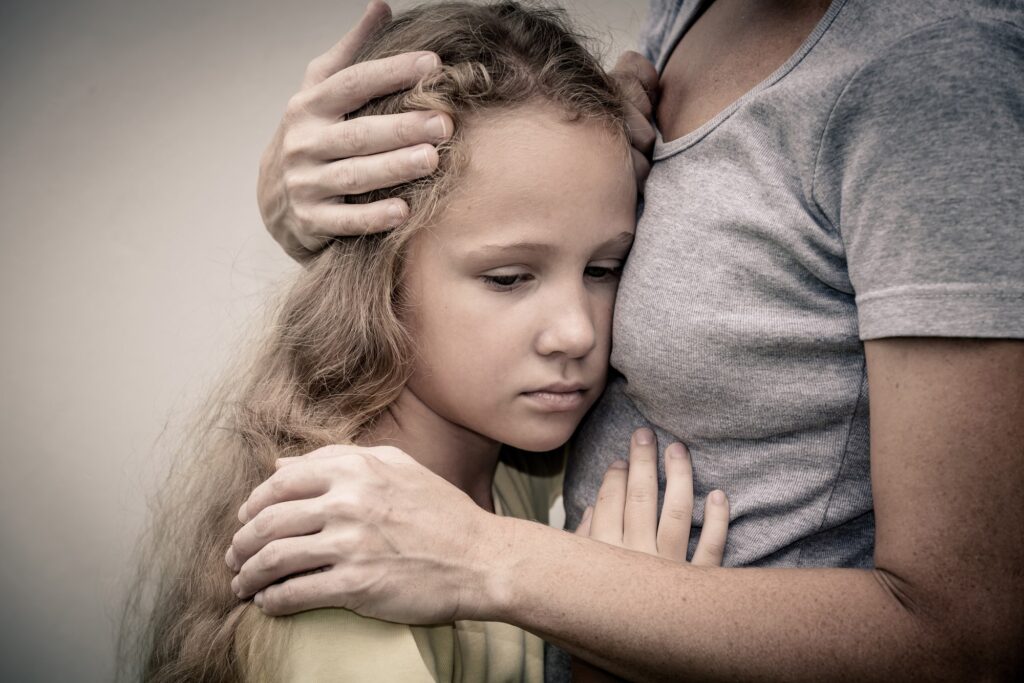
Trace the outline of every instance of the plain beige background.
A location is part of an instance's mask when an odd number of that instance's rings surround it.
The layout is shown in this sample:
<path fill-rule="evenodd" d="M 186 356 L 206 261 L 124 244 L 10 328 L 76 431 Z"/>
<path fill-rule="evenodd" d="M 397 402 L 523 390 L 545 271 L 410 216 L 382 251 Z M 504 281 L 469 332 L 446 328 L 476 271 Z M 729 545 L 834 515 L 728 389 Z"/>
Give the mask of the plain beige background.
<path fill-rule="evenodd" d="M 113 635 L 133 541 L 145 515 L 145 495 L 155 484 L 161 443 L 171 442 L 195 403 L 238 347 L 270 288 L 287 279 L 295 267 L 263 231 L 253 199 L 257 161 L 308 61 L 336 41 L 363 11 L 360 2 L 233 0 L 96 0 L 56 2 L 6 1 L 0 5 L 0 288 L 3 467 L 0 477 L 0 679 L 7 681 L 102 681 L 112 676 Z M 566 3 L 584 28 L 606 45 L 609 58 L 634 44 L 647 2 L 578 1 Z"/>

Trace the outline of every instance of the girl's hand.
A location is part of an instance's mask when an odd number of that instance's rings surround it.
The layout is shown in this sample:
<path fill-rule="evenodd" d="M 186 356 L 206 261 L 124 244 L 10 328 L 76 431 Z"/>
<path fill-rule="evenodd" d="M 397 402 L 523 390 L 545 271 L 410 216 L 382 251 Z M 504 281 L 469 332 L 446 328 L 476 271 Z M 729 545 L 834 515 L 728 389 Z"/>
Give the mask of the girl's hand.
<path fill-rule="evenodd" d="M 620 460 L 612 463 L 606 472 L 595 505 L 586 509 L 576 534 L 685 564 L 693 509 L 692 470 L 688 451 L 682 443 L 672 443 L 665 452 L 666 488 L 660 522 L 657 518 L 658 483 L 657 478 L 657 445 L 652 431 L 645 428 L 633 433 L 628 463 Z M 702 531 L 691 564 L 705 566 L 721 566 L 729 522 L 729 504 L 723 492 L 715 490 L 706 499 Z M 572 658 L 572 679 L 579 683 L 608 683 L 623 680 L 592 665 L 577 657 Z"/>
<path fill-rule="evenodd" d="M 669 445 L 665 452 L 666 488 L 660 522 L 657 518 L 658 483 L 657 478 L 657 447 L 654 434 L 644 427 L 633 434 L 628 462 L 614 461 L 606 472 L 594 508 L 588 508 L 576 533 L 607 543 L 681 562 L 686 562 L 693 506 L 692 472 L 689 454 L 685 446 L 679 442 Z M 724 492 L 717 490 L 710 493 L 705 504 L 703 528 L 691 564 L 704 566 L 721 566 L 729 523 L 729 504 Z"/>

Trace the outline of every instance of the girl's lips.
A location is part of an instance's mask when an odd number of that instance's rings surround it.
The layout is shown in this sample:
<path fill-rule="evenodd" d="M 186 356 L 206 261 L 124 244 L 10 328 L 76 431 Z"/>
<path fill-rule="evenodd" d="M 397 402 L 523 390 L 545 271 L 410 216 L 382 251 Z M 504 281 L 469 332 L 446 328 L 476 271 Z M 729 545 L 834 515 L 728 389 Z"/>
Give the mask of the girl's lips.
<path fill-rule="evenodd" d="M 582 407 L 584 403 L 583 390 L 565 391 L 560 392 L 544 390 L 540 391 L 526 392 L 522 395 L 536 405 L 547 411 L 556 412 L 572 411 Z"/>

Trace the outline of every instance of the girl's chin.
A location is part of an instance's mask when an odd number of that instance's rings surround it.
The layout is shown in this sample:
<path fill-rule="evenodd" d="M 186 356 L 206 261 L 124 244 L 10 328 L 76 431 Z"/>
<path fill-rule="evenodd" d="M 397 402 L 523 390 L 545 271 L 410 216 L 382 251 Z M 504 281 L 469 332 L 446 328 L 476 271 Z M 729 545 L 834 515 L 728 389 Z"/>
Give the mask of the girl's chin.
<path fill-rule="evenodd" d="M 553 430 L 549 433 L 539 434 L 534 434 L 524 437 L 520 434 L 515 439 L 508 439 L 501 441 L 506 445 L 520 450 L 534 452 L 545 452 L 560 449 L 570 438 L 575 430 L 575 424 L 571 430 Z"/>

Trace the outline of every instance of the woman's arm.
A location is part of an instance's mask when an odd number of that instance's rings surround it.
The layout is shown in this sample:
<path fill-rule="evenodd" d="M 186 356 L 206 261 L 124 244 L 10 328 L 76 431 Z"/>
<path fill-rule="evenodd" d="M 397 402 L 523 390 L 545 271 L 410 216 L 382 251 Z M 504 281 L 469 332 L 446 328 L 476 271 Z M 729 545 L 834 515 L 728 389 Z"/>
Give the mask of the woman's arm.
<path fill-rule="evenodd" d="M 439 616 L 507 621 L 528 629 L 612 671 L 631 678 L 655 680 L 691 676 L 710 679 L 846 680 L 913 678 L 1012 678 L 1024 665 L 1019 645 L 1024 639 L 1024 548 L 1021 543 L 1024 517 L 1024 343 L 1017 341 L 907 339 L 866 342 L 870 390 L 873 488 L 877 529 L 875 569 L 727 569 L 687 566 L 552 530 L 540 525 L 487 515 L 435 480 L 413 474 L 410 463 L 390 451 L 383 460 L 363 454 L 342 456 L 345 472 L 336 478 L 334 493 L 345 502 L 350 524 L 332 548 L 338 563 L 328 571 L 270 586 L 259 597 L 264 610 L 278 615 L 324 605 L 348 606 L 368 615 L 408 622 L 430 622 Z M 245 562 L 237 583 L 242 595 L 298 570 L 272 543 Z M 292 476 L 266 482 L 243 508 L 243 521 L 277 501 L 308 497 L 315 476 L 291 465 Z M 451 514 L 459 515 L 461 534 L 443 531 Z M 413 591 L 421 598 L 416 602 L 402 599 Z"/>
<path fill-rule="evenodd" d="M 509 550 L 495 567 L 491 591 L 482 597 L 480 611 L 489 618 L 508 619 L 622 675 L 653 680 L 689 675 L 711 679 L 845 680 L 886 679 L 1011 679 L 1021 672 L 1024 635 L 1024 554 L 1021 541 L 1024 533 L 1024 343 L 928 339 L 894 339 L 866 343 L 871 405 L 872 471 L 877 530 L 875 570 L 715 569 L 681 566 L 508 524 Z"/>

